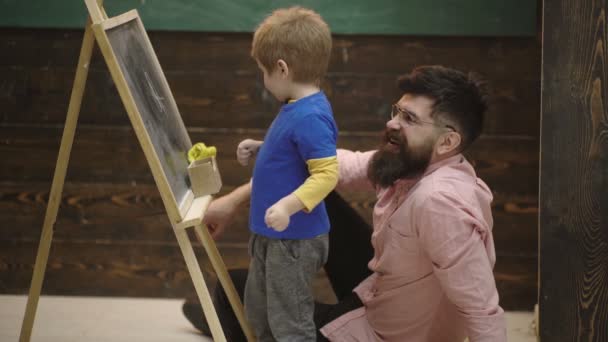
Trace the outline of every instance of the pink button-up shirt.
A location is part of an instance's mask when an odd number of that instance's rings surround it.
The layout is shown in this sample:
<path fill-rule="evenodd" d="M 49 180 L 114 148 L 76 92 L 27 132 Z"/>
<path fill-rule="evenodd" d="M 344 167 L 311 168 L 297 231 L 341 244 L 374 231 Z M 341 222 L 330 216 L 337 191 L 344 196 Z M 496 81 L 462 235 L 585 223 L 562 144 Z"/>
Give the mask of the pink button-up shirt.
<path fill-rule="evenodd" d="M 373 231 L 371 242 L 374 248 L 374 256 L 367 266 L 374 272 L 355 289 L 365 306 L 347 313 L 323 327 L 322 332 L 331 341 L 461 342 L 467 337 L 471 341 L 506 342 L 506 322 L 501 308 L 492 271 L 495 261 L 495 253 L 492 234 L 491 193 L 485 183 L 477 178 L 473 168 L 461 154 L 430 165 L 422 177 L 412 180 L 399 180 L 392 187 L 378 190 L 373 215 Z M 366 175 L 368 163 L 374 151 L 364 153 L 338 150 L 340 177 L 338 189 L 373 189 Z"/>

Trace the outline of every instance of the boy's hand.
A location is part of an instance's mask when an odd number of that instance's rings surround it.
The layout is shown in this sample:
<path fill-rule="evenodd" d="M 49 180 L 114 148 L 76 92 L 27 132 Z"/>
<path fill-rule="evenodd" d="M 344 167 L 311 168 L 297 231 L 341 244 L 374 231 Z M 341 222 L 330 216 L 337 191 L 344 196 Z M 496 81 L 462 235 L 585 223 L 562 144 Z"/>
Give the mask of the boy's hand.
<path fill-rule="evenodd" d="M 242 166 L 248 165 L 250 159 L 254 159 L 259 149 L 263 142 L 251 139 L 246 139 L 238 144 L 236 155 L 237 153 L 237 160 Z"/>
<path fill-rule="evenodd" d="M 265 223 L 270 227 L 276 231 L 281 232 L 285 230 L 289 224 L 290 220 L 290 216 L 303 209 L 304 205 L 293 192 L 292 193 L 284 197 L 269 208 L 267 210 L 265 214 Z"/>
<path fill-rule="evenodd" d="M 276 231 L 281 232 L 285 230 L 289 224 L 290 220 L 290 215 L 286 207 L 279 201 L 268 209 L 265 214 L 265 223 L 270 227 Z"/>

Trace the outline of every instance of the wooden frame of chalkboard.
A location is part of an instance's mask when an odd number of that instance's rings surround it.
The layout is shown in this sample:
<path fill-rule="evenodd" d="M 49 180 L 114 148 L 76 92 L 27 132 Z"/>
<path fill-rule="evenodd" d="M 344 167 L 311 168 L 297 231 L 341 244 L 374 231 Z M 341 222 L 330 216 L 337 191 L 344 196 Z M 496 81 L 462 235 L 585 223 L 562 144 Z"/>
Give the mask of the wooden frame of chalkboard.
<path fill-rule="evenodd" d="M 192 228 L 202 244 L 243 330 L 249 342 L 255 340 L 253 333 L 245 318 L 242 303 L 229 276 L 225 265 L 214 242 L 202 221 L 204 214 L 211 200 L 211 196 L 194 197 L 188 178 L 187 152 L 192 145 L 161 67 L 137 11 L 133 10 L 109 19 L 101 4 L 103 0 L 84 0 L 90 15 L 87 22 L 66 119 L 36 260 L 20 337 L 20 342 L 28 342 L 30 338 L 52 240 L 53 228 L 57 215 L 87 76 L 94 43 L 98 43 L 152 172 L 184 258 L 213 337 L 214 341 L 226 341 L 225 337 L 186 229 Z"/>

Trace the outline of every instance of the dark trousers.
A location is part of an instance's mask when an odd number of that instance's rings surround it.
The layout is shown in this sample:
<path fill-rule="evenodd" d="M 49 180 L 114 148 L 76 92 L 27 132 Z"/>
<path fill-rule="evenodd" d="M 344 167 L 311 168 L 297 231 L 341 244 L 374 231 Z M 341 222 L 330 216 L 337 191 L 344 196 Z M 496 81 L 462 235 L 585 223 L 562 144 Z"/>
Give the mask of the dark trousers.
<path fill-rule="evenodd" d="M 316 303 L 314 316 L 315 324 L 318 329 L 345 313 L 353 310 L 363 305 L 357 295 L 351 292 L 357 285 L 372 273 L 366 265 L 373 256 L 373 249 L 371 245 L 371 239 L 372 229 L 344 199 L 333 191 L 325 200 L 326 205 L 331 225 L 329 236 L 329 251 L 328 260 L 324 267 L 326 273 L 338 300 L 338 304 L 328 304 Z M 225 334 L 228 341 L 246 341 L 237 319 L 227 298 L 219 283 L 213 295 L 215 307 Z M 228 271 L 242 300 L 247 276 L 247 269 L 237 269 Z M 327 341 L 319 332 L 317 336 L 318 341 Z"/>

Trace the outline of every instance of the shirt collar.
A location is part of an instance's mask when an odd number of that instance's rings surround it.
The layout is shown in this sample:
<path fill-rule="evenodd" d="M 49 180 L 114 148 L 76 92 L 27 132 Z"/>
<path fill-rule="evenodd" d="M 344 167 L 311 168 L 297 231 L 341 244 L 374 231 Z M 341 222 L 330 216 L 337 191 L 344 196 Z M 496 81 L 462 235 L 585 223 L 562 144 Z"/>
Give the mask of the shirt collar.
<path fill-rule="evenodd" d="M 458 154 L 453 156 L 433 163 L 428 166 L 423 175 L 415 178 L 406 178 L 397 180 L 392 186 L 403 187 L 401 186 L 409 187 L 423 178 L 429 175 L 438 169 L 445 166 L 450 165 L 461 163 L 464 158 L 462 154 Z"/>
<path fill-rule="evenodd" d="M 458 154 L 453 156 L 436 162 L 429 165 L 424 173 L 423 177 L 427 176 L 435 171 L 440 168 L 444 166 L 461 163 L 464 157 L 460 153 Z"/>

